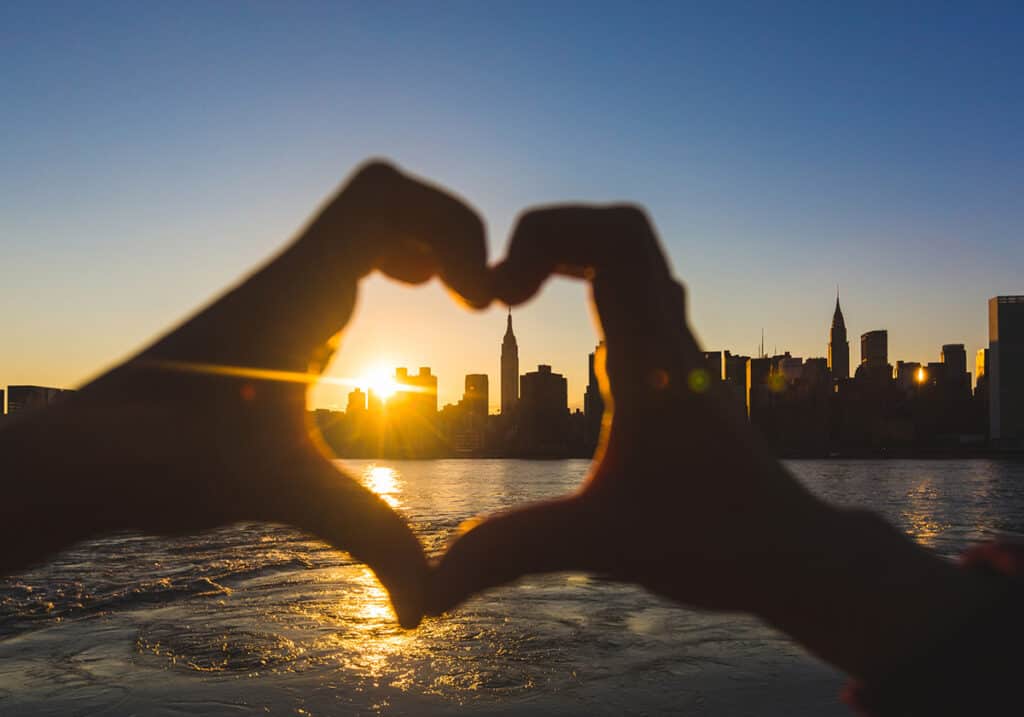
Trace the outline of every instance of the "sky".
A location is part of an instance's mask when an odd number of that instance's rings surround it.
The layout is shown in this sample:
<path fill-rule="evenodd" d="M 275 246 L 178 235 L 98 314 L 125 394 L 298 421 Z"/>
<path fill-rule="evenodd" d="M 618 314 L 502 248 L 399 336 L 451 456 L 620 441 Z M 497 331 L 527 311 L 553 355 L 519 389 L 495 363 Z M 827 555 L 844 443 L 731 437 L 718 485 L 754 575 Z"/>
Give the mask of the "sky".
<path fill-rule="evenodd" d="M 561 201 L 633 201 L 647 206 L 676 274 L 688 285 L 692 324 L 706 348 L 754 354 L 763 328 L 768 349 L 824 357 L 838 284 L 855 364 L 862 331 L 889 329 L 890 360 L 935 361 L 943 343 L 965 343 L 970 357 L 987 343 L 987 298 L 1024 291 L 1024 8 L 1014 3 L 722 3 L 185 3 L 3 3 L 0 15 L 0 383 L 76 386 L 146 344 L 278 250 L 360 161 L 383 156 L 464 196 L 486 219 L 491 257 L 501 257 L 517 214 L 526 206 Z M 492 407 L 496 407 L 504 308 L 473 315 L 457 307 L 435 282 L 415 290 L 371 277 L 330 374 L 356 378 L 377 367 L 430 365 L 439 377 L 440 403 L 458 401 L 465 373 L 490 373 Z M 513 313 L 523 372 L 545 362 L 568 377 L 571 406 L 581 405 L 589 353 L 598 339 L 582 285 L 561 279 Z M 344 406 L 343 389 L 319 386 L 311 395 L 312 406 Z"/>

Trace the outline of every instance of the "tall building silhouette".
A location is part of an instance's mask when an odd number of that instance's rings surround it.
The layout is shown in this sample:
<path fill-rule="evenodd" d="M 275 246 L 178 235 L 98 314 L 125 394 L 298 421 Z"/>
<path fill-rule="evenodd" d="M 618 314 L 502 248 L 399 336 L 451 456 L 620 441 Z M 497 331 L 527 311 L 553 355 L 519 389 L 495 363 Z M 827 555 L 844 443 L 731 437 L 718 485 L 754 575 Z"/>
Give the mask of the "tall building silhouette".
<path fill-rule="evenodd" d="M 49 406 L 61 399 L 64 395 L 72 392 L 71 390 L 31 385 L 9 385 L 7 392 L 7 414 L 13 414 L 22 410 Z"/>
<path fill-rule="evenodd" d="M 828 366 L 831 371 L 834 380 L 844 380 L 849 378 L 849 345 L 844 318 L 840 307 L 839 296 L 837 291 L 836 303 L 830 333 L 830 338 L 828 346 Z"/>
<path fill-rule="evenodd" d="M 519 416 L 519 430 L 520 448 L 528 455 L 557 455 L 562 452 L 569 438 L 569 415 L 567 397 L 567 381 L 565 377 L 553 372 L 550 365 L 539 365 L 537 371 L 524 374 L 521 378 L 522 395 Z"/>
<path fill-rule="evenodd" d="M 959 379 L 967 373 L 967 358 L 964 344 L 944 344 L 941 349 L 940 357 L 950 378 Z"/>
<path fill-rule="evenodd" d="M 986 368 L 989 395 L 990 425 L 990 437 L 999 446 L 1024 448 L 1024 295 L 992 297 L 988 302 L 989 314 L 989 364 Z"/>
<path fill-rule="evenodd" d="M 365 392 L 358 388 L 356 388 L 348 394 L 346 413 L 352 415 L 365 412 L 367 409 L 367 397 Z"/>
<path fill-rule="evenodd" d="M 888 364 L 888 351 L 887 330 L 872 330 L 861 335 L 861 364 L 871 367 L 881 367 Z"/>
<path fill-rule="evenodd" d="M 478 417 L 486 418 L 488 414 L 489 400 L 489 383 L 487 374 L 466 374 L 465 379 L 463 401 L 464 407 L 468 414 Z"/>
<path fill-rule="evenodd" d="M 507 328 L 502 342 L 501 357 L 501 413 L 507 415 L 513 412 L 518 402 L 519 396 L 519 365 L 517 341 L 513 331 L 510 308 L 507 319 Z"/>

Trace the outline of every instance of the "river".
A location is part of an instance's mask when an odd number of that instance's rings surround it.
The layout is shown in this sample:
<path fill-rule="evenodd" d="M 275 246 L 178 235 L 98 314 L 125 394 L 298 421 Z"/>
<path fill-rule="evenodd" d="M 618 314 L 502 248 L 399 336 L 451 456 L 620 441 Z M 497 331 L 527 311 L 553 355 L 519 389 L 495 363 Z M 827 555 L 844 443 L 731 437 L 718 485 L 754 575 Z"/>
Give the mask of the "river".
<path fill-rule="evenodd" d="M 174 540 L 127 534 L 81 544 L 27 574 L 0 580 L 0 715 L 321 715 L 520 714 L 851 715 L 836 699 L 844 678 L 753 618 L 687 611 L 634 588 L 570 573 L 533 578 L 481 595 L 447 617 L 428 620 L 414 632 L 396 626 L 384 591 L 365 567 L 290 528 L 247 524 Z M 837 503 L 874 508 L 930 549 L 951 557 L 974 541 L 1024 534 L 1024 463 L 989 460 L 900 461 L 793 461 L 786 464 L 813 491 Z M 408 518 L 430 554 L 440 552 L 464 519 L 568 491 L 584 477 L 590 461 L 441 460 L 437 461 L 349 461 L 346 465 Z"/>

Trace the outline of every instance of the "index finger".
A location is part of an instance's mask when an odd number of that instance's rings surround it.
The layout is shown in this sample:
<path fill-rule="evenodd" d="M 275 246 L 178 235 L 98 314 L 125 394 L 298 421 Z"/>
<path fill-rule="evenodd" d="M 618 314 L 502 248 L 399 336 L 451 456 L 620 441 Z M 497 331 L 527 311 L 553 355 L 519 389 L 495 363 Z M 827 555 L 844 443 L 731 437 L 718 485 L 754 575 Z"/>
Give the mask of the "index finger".
<path fill-rule="evenodd" d="M 437 186 L 404 173 L 387 163 L 372 162 L 359 169 L 338 197 L 337 203 L 343 214 L 338 223 L 347 228 L 352 228 L 357 236 L 357 248 L 364 249 L 364 271 L 377 268 L 398 279 L 418 283 L 438 272 L 446 284 L 473 306 L 485 306 L 491 299 L 486 262 L 486 242 L 484 225 L 480 217 L 464 200 Z M 328 210 L 324 212 L 325 219 L 335 220 Z"/>
<path fill-rule="evenodd" d="M 607 367 L 610 380 L 622 387 L 629 377 L 647 382 L 653 371 L 664 371 L 678 363 L 682 352 L 696 347 L 686 328 L 683 287 L 673 280 L 667 263 L 650 222 L 642 209 L 627 205 L 615 205 L 606 207 L 564 206 L 536 210 L 523 215 L 513 233 L 507 258 L 495 268 L 495 291 L 498 298 L 511 304 L 521 302 L 534 295 L 550 274 L 581 276 L 591 280 L 594 303 L 607 344 Z"/>
<path fill-rule="evenodd" d="M 483 307 L 492 300 L 482 220 L 465 203 L 442 190 L 409 177 L 389 165 L 373 161 L 359 169 L 341 191 L 321 210 L 300 236 L 279 255 L 145 351 L 142 357 L 152 359 L 306 371 L 313 356 L 322 367 L 331 353 L 324 345 L 347 324 L 355 305 L 358 280 L 377 267 L 400 279 L 423 282 L 436 272 L 472 306 Z"/>

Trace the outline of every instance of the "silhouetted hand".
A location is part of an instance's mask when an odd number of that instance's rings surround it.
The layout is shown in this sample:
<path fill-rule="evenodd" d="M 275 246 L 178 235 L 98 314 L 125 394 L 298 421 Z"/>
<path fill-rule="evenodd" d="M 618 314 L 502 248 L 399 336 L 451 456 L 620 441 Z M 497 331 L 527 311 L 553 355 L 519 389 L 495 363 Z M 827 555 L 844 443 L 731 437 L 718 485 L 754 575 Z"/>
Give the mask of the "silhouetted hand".
<path fill-rule="evenodd" d="M 793 548 L 779 521 L 795 522 L 819 504 L 782 470 L 763 471 L 774 464 L 748 428 L 743 415 L 708 375 L 698 345 L 687 327 L 683 287 L 672 278 L 644 212 L 626 205 L 603 208 L 571 207 L 543 209 L 525 214 L 514 231 L 508 256 L 495 270 L 496 297 L 514 306 L 532 297 L 551 273 L 591 278 L 593 298 L 606 341 L 607 385 L 603 385 L 609 421 L 590 475 L 578 494 L 493 517 L 457 540 L 440 562 L 435 577 L 434 611 L 446 610 L 474 592 L 534 572 L 582 569 L 632 581 L 689 604 L 720 608 L 744 607 L 743 598 L 750 593 L 751 568 L 758 560 Z"/>
<path fill-rule="evenodd" d="M 606 343 L 606 375 L 598 370 L 609 415 L 590 474 L 577 494 L 493 516 L 458 538 L 432 571 L 428 613 L 445 612 L 476 592 L 532 573 L 572 570 L 591 572 L 638 584 L 689 606 L 752 612 L 784 630 L 825 659 L 858 676 L 881 674 L 909 654 L 970 613 L 988 595 L 953 567 L 927 553 L 873 514 L 834 508 L 813 497 L 771 456 L 724 384 L 708 376 L 698 344 L 687 325 L 683 287 L 673 280 L 645 213 L 628 205 L 599 208 L 568 206 L 528 212 L 514 231 L 508 256 L 495 270 L 495 297 L 514 305 L 531 298 L 550 274 L 587 277 Z"/>
<path fill-rule="evenodd" d="M 252 520 L 288 523 L 311 532 L 369 564 L 388 589 L 402 625 L 416 625 L 422 614 L 422 585 L 427 565 L 420 545 L 403 520 L 380 499 L 334 467 L 306 421 L 306 390 L 335 350 L 333 338 L 348 321 L 355 305 L 357 281 L 375 268 L 405 282 L 422 283 L 437 274 L 472 306 L 483 307 L 491 301 L 483 225 L 475 213 L 459 200 L 378 162 L 362 167 L 281 255 L 151 347 L 86 387 L 63 403 L 14 423 L 0 432 L 6 445 L 20 448 L 5 455 L 5 499 L 20 512 L 0 519 L 0 572 L 9 572 L 83 537 L 121 529 L 175 533 Z M 10 465 L 10 454 L 23 458 Z"/>

